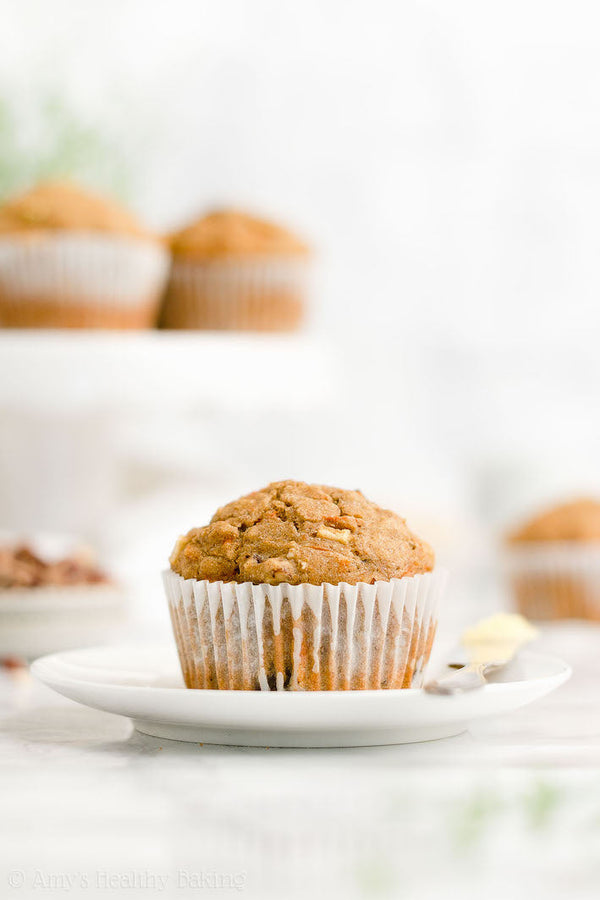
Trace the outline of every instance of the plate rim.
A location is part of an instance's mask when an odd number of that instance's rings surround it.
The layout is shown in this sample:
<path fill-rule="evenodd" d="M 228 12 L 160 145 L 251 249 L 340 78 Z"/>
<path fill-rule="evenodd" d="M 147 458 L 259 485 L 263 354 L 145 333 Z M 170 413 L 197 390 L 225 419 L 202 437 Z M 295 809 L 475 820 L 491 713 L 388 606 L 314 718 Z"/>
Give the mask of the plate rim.
<path fill-rule="evenodd" d="M 39 681 L 49 687 L 60 684 L 65 686 L 83 683 L 111 690 L 125 695 L 142 690 L 171 696 L 174 690 L 193 696 L 201 695 L 214 696 L 237 696 L 241 695 L 270 696 L 339 697 L 381 697 L 389 699 L 390 697 L 429 696 L 423 688 L 344 690 L 284 691 L 255 691 L 240 689 L 189 689 L 185 685 L 168 687 L 159 685 L 135 684 L 123 684 L 92 679 L 79 679 L 62 675 L 52 676 L 52 681 L 43 675 L 45 667 L 55 659 L 79 653 L 93 653 L 101 650 L 143 648 L 142 644 L 107 644 L 66 650 L 44 655 L 36 659 L 30 666 L 30 672 Z M 560 666 L 560 671 L 537 678 L 526 678 L 513 681 L 487 683 L 482 690 L 487 693 L 494 693 L 518 690 L 534 681 L 552 681 L 558 679 L 559 685 L 569 680 L 574 672 L 572 666 L 557 655 L 530 650 L 523 650 L 524 656 L 551 661 Z M 149 644 L 145 646 L 166 648 L 167 644 Z M 307 701 L 286 701 L 288 702 L 308 702 Z"/>

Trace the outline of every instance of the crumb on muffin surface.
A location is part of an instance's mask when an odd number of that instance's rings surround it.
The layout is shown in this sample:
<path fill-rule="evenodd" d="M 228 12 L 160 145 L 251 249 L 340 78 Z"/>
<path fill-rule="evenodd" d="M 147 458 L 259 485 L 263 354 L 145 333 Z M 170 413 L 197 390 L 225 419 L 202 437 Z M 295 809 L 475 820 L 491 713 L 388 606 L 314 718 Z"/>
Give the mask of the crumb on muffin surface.
<path fill-rule="evenodd" d="M 272 483 L 263 489 L 244 496 L 220 508 L 207 526 L 192 529 L 178 540 L 170 559 L 172 570 L 186 579 L 274 584 L 373 583 L 431 571 L 435 562 L 432 548 L 411 532 L 401 517 L 372 503 L 360 492 L 288 480 Z"/>
<path fill-rule="evenodd" d="M 600 541 L 600 502 L 590 498 L 580 498 L 551 508 L 537 515 L 508 536 L 509 543 L 558 541 Z"/>

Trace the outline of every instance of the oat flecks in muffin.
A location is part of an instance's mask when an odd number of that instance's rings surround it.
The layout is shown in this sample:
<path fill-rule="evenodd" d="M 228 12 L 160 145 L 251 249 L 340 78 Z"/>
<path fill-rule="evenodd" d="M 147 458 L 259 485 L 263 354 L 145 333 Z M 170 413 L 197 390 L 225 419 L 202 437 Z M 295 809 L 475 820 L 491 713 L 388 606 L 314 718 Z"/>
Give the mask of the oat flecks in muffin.
<path fill-rule="evenodd" d="M 145 230 L 134 216 L 116 202 L 87 189 L 66 181 L 49 181 L 42 183 L 25 193 L 10 199 L 0 208 L 0 234 L 26 233 L 47 230 L 96 231 L 141 238 L 159 239 Z"/>
<path fill-rule="evenodd" d="M 510 543 L 554 541 L 600 541 L 600 502 L 589 498 L 582 498 L 565 503 L 539 514 L 519 529 L 513 532 L 509 537 Z"/>
<path fill-rule="evenodd" d="M 170 238 L 171 250 L 175 256 L 203 260 L 263 256 L 305 256 L 308 252 L 308 247 L 285 228 L 275 224 L 235 210 L 219 210 L 209 214 L 174 234 Z"/>
<path fill-rule="evenodd" d="M 170 560 L 173 571 L 187 579 L 275 584 L 371 583 L 432 571 L 435 557 L 431 548 L 409 530 L 404 519 L 366 499 L 361 492 L 294 481 L 280 481 L 219 508 L 208 526 L 193 529 L 177 542 Z"/>

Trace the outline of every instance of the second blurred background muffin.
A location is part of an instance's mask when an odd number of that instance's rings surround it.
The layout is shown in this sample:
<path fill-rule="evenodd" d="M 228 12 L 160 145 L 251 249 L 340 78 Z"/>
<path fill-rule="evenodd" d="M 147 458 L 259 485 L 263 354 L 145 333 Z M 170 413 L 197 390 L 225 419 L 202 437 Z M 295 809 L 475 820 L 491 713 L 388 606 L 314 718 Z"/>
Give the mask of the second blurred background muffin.
<path fill-rule="evenodd" d="M 212 212 L 171 236 L 170 242 L 173 259 L 171 277 L 162 316 L 162 325 L 167 328 L 230 330 L 295 331 L 303 322 L 306 310 L 307 272 L 310 255 L 308 247 L 285 228 L 241 212 L 224 210 Z"/>
<path fill-rule="evenodd" d="M 155 324 L 169 265 L 168 253 L 160 240 L 149 232 L 126 210 L 111 200 L 67 182 L 46 182 L 23 194 L 10 200 L 0 208 L 0 325 L 7 327 L 78 328 L 146 328 Z"/>
<path fill-rule="evenodd" d="M 583 498 L 561 504 L 540 513 L 509 535 L 507 553 L 509 575 L 518 608 L 525 616 L 539 620 L 577 618 L 600 621 L 600 502 L 589 498 Z"/>

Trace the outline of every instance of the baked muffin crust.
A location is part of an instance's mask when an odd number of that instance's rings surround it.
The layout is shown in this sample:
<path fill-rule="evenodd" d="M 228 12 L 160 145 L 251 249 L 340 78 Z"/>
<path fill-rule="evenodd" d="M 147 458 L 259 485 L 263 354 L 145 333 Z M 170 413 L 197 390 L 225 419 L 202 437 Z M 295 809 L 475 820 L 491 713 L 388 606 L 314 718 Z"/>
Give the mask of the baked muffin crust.
<path fill-rule="evenodd" d="M 8 200 L 0 209 L 0 234 L 26 233 L 47 230 L 97 231 L 159 240 L 145 230 L 132 214 L 115 202 L 93 192 L 66 181 L 50 181 L 39 184 L 31 190 Z"/>
<path fill-rule="evenodd" d="M 171 250 L 174 256 L 192 259 L 212 260 L 227 258 L 243 258 L 266 255 L 295 256 L 305 256 L 308 252 L 308 247 L 285 228 L 272 223 L 235 210 L 219 210 L 209 214 L 172 235 L 170 239 Z"/>
<path fill-rule="evenodd" d="M 560 505 L 547 510 L 536 516 L 509 536 L 509 543 L 556 541 L 600 541 L 600 502 L 590 498 L 581 498 Z"/>
<path fill-rule="evenodd" d="M 178 540 L 170 559 L 172 570 L 187 579 L 263 584 L 374 583 L 430 571 L 434 564 L 434 554 L 430 547 L 410 531 L 404 519 L 366 499 L 361 492 L 288 480 L 273 483 L 261 490 L 249 494 L 220 508 L 207 526 L 192 529 Z"/>

